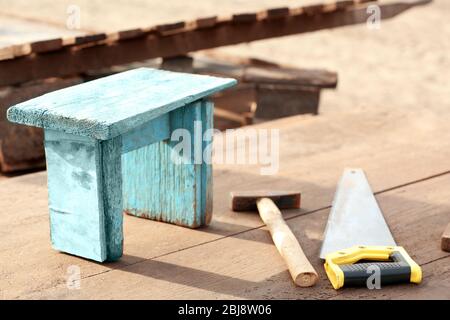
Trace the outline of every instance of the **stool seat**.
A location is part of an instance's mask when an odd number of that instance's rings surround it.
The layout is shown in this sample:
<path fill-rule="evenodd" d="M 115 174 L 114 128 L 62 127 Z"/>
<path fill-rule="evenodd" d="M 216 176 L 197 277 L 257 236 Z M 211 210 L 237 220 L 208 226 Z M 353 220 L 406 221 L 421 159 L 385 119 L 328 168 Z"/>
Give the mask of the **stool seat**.
<path fill-rule="evenodd" d="M 123 255 L 123 213 L 192 228 L 208 224 L 212 215 L 212 166 L 210 162 L 211 152 L 213 121 L 213 104 L 206 99 L 210 94 L 236 84 L 236 80 L 143 68 L 139 68 L 49 93 L 9 108 L 7 116 L 10 121 L 44 128 L 44 140 L 47 167 L 51 241 L 54 249 L 98 261 L 115 261 Z"/>
<path fill-rule="evenodd" d="M 147 68 L 139 68 L 52 92 L 16 105 L 8 109 L 7 117 L 12 122 L 50 129 L 78 135 L 90 137 L 101 140 L 107 140 L 122 134 L 166 113 L 197 100 L 234 85 L 237 81 L 232 79 L 180 73 Z"/>

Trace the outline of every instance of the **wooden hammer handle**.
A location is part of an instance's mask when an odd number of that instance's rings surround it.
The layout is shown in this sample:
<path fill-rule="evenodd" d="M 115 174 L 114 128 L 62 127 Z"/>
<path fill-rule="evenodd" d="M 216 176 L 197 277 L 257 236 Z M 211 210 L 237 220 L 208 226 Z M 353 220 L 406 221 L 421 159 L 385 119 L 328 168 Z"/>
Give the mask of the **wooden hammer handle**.
<path fill-rule="evenodd" d="M 283 218 L 280 211 L 271 199 L 267 198 L 262 198 L 257 200 L 257 205 L 261 218 L 268 228 L 276 247 L 288 266 L 289 271 L 296 285 L 303 287 L 309 287 L 315 285 L 318 279 L 317 273 L 308 260 L 295 236 L 290 229 Z"/>

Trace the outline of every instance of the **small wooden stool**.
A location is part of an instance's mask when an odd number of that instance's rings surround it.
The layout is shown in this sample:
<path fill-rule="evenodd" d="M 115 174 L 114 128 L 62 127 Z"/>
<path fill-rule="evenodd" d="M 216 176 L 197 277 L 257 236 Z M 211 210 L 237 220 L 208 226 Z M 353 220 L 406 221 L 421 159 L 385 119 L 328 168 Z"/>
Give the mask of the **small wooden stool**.
<path fill-rule="evenodd" d="M 98 261 L 115 261 L 123 255 L 123 212 L 141 217 L 172 223 L 192 228 L 210 223 L 212 209 L 212 179 L 210 163 L 194 161 L 195 152 L 210 152 L 210 141 L 193 139 L 190 146 L 192 152 L 174 153 L 174 148 L 181 142 L 170 139 L 175 129 L 184 129 L 193 136 L 198 134 L 195 128 L 200 124 L 201 134 L 212 127 L 213 104 L 205 99 L 208 95 L 236 84 L 236 80 L 163 71 L 154 69 L 140 68 L 49 93 L 9 108 L 7 115 L 9 121 L 45 128 L 45 147 L 48 175 L 49 205 L 52 246 L 57 250 Z"/>

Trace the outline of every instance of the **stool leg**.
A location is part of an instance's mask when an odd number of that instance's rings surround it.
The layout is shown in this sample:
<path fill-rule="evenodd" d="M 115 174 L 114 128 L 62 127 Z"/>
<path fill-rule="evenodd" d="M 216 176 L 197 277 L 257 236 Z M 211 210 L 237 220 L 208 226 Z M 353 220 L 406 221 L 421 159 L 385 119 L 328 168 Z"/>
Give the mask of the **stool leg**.
<path fill-rule="evenodd" d="M 123 206 L 121 160 L 122 144 L 122 137 L 117 137 L 110 140 L 101 142 L 102 148 L 102 166 L 103 174 L 102 185 L 103 203 L 105 223 L 105 233 L 107 256 L 107 261 L 114 261 L 119 259 L 123 253 Z"/>
<path fill-rule="evenodd" d="M 185 129 L 184 132 L 193 140 L 187 155 L 174 152 L 180 142 L 177 137 L 174 142 L 169 139 L 154 143 L 144 146 L 124 154 L 122 165 L 123 179 L 124 211 L 129 214 L 154 220 L 167 222 L 191 228 L 195 228 L 209 223 L 212 215 L 212 165 L 201 160 L 203 151 L 208 152 L 211 141 L 203 141 L 202 137 L 204 130 L 212 128 L 213 114 L 213 104 L 205 100 L 200 100 L 185 106 L 171 112 L 169 124 L 171 134 L 175 129 Z M 186 163 L 176 163 L 172 160 L 187 160 Z M 195 133 L 200 134 L 199 139 L 195 139 Z M 194 143 L 201 147 L 194 149 Z M 196 152 L 198 157 L 199 161 L 195 161 Z M 200 128 L 194 128 L 200 124 Z M 124 140 L 124 145 L 128 144 Z"/>
<path fill-rule="evenodd" d="M 122 189 L 120 156 L 121 152 L 121 143 L 120 138 L 104 141 L 48 130 L 45 130 L 45 147 L 47 164 L 51 237 L 53 247 L 58 250 L 97 261 L 116 260 L 122 255 Z"/>

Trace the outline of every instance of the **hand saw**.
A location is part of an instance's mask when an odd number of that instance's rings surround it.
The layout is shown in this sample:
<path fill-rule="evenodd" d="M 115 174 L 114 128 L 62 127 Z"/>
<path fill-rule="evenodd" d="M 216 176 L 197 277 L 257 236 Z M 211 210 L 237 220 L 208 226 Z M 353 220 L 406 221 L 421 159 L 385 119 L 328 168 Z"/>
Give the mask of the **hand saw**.
<path fill-rule="evenodd" d="M 380 285 L 409 282 L 420 283 L 422 278 L 422 274 L 420 266 L 412 260 L 403 247 L 397 246 L 381 212 L 362 169 L 346 169 L 342 176 L 337 189 L 325 231 L 325 235 L 320 254 L 320 258 L 325 259 L 324 267 L 328 277 L 335 289 L 345 286 L 366 286 L 369 278 L 375 271 L 379 271 Z"/>

